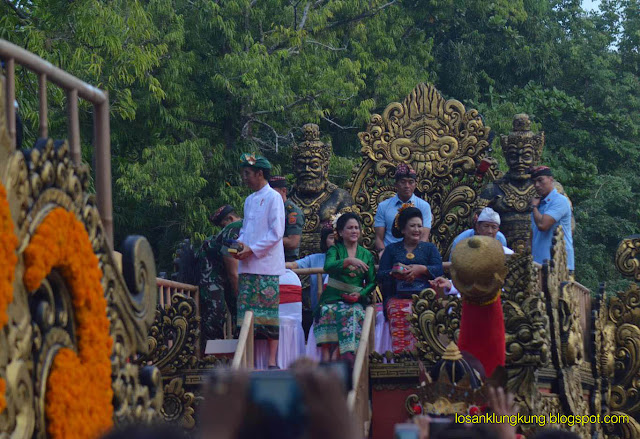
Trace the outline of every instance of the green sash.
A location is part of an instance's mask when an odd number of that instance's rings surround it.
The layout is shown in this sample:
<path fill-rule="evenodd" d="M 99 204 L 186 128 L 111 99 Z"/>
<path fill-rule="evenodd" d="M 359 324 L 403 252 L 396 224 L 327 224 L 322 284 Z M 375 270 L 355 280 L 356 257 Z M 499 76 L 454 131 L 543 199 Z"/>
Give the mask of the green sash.
<path fill-rule="evenodd" d="M 331 277 L 330 276 L 327 285 L 328 286 L 347 293 L 359 293 L 359 295 L 364 288 L 345 283 L 337 280 Z"/>

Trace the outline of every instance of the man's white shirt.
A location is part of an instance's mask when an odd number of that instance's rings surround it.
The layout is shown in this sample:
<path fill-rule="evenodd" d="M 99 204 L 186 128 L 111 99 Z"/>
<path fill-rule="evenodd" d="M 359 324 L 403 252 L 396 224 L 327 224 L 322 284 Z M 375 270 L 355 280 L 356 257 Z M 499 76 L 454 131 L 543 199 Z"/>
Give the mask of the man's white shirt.
<path fill-rule="evenodd" d="M 268 183 L 264 187 L 248 196 L 244 205 L 244 215 L 243 224 L 239 234 L 238 240 L 251 248 L 253 254 L 246 259 L 239 261 L 238 273 L 243 273 L 265 275 L 275 275 L 279 276 L 285 273 L 285 266 L 284 249 L 282 240 L 284 235 L 285 223 L 285 213 L 284 204 L 279 193 L 272 189 Z"/>

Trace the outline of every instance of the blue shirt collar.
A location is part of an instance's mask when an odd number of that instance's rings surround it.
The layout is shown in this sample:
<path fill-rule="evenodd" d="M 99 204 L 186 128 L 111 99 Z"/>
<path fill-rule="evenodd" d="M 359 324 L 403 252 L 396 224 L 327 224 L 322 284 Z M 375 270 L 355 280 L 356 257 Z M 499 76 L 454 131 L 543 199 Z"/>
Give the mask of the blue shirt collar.
<path fill-rule="evenodd" d="M 547 203 L 558 193 L 556 188 L 554 188 L 542 201 L 546 203 Z"/>
<path fill-rule="evenodd" d="M 409 200 L 405 202 L 401 201 L 399 197 L 396 192 L 396 195 L 394 196 L 395 200 L 394 205 L 406 203 L 412 203 L 415 207 L 416 203 L 415 201 L 416 197 L 415 192 L 414 195 L 413 193 Z"/>

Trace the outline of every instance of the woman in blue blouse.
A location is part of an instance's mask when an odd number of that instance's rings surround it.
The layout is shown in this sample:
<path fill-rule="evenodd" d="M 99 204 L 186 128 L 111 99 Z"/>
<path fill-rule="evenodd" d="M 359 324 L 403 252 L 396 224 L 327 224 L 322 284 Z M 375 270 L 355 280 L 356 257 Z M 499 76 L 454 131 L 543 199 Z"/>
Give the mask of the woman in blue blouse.
<path fill-rule="evenodd" d="M 429 281 L 443 274 L 441 255 L 434 244 L 421 241 L 421 237 L 423 220 L 421 211 L 414 207 L 402 207 L 395 219 L 392 231 L 394 237 L 403 238 L 403 240 L 387 246 L 380 261 L 377 280 L 381 287 L 383 297 L 385 314 L 390 326 L 393 353 L 415 350 L 415 339 L 410 330 L 411 325 L 407 318 L 411 314 L 412 295 L 430 287 Z"/>

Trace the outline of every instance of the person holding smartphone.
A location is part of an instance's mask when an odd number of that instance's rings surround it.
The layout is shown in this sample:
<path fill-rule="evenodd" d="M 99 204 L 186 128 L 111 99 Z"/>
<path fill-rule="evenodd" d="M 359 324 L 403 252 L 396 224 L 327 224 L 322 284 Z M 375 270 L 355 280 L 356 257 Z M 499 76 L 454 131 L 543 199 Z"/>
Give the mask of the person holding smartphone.
<path fill-rule="evenodd" d="M 360 218 L 354 213 L 348 212 L 339 216 L 335 223 L 335 227 L 337 243 L 327 251 L 324 269 L 329 275 L 327 286 L 320 299 L 316 314 L 314 333 L 317 345 L 321 347 L 323 362 L 341 358 L 352 361 L 359 342 L 365 313 L 363 307 L 369 294 L 375 289 L 375 269 L 373 255 L 366 249 L 358 244 L 361 234 Z"/>

